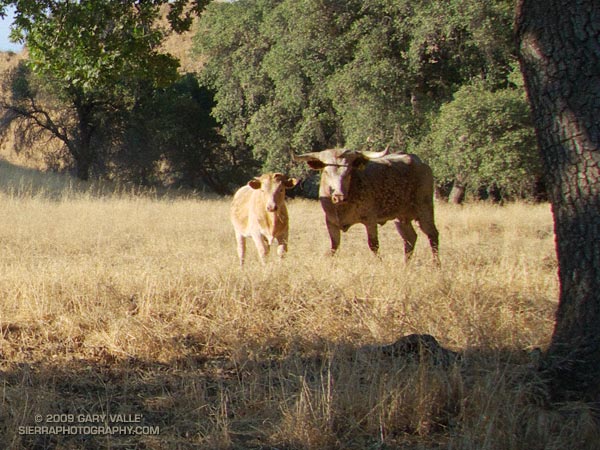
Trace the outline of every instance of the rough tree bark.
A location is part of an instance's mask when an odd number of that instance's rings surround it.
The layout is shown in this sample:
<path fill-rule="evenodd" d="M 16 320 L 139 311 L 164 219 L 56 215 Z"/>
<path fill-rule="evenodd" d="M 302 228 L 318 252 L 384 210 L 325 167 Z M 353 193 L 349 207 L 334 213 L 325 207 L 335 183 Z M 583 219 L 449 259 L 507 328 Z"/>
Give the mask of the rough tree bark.
<path fill-rule="evenodd" d="M 516 21 L 516 34 L 520 61 L 531 106 L 545 169 L 554 218 L 557 254 L 559 267 L 560 295 L 555 327 L 551 343 L 543 359 L 543 369 L 548 377 L 551 394 L 555 400 L 579 399 L 596 402 L 600 401 L 600 290 L 600 2 L 596 0 L 518 0 Z"/>
<path fill-rule="evenodd" d="M 455 180 L 452 186 L 449 196 L 448 201 L 453 204 L 462 204 L 465 197 L 466 185 L 459 180 Z"/>

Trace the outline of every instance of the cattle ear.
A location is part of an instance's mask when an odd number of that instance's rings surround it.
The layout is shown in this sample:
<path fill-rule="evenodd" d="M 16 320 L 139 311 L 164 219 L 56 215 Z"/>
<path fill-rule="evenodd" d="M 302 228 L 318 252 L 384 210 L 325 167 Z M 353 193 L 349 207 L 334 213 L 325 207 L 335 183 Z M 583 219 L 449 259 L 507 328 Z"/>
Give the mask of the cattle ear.
<path fill-rule="evenodd" d="M 359 170 L 363 170 L 366 166 L 369 160 L 362 156 L 358 156 L 352 163 L 352 167 L 355 168 Z"/>
<path fill-rule="evenodd" d="M 260 179 L 254 178 L 248 182 L 248 186 L 249 186 L 253 189 L 260 189 L 261 187 L 261 183 Z"/>
<path fill-rule="evenodd" d="M 325 166 L 325 164 L 321 161 L 317 159 L 312 159 L 307 161 L 306 161 L 310 168 L 314 170 L 322 170 Z"/>
<path fill-rule="evenodd" d="M 286 189 L 290 189 L 297 185 L 298 181 L 298 179 L 294 178 L 287 178 L 284 184 L 284 185 Z"/>

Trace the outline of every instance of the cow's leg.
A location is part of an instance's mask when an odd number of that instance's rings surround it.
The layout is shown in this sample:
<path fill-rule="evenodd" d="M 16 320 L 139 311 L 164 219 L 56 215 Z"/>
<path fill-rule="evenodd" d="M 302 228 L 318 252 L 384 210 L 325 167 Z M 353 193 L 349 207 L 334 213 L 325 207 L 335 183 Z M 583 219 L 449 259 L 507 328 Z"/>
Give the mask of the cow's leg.
<path fill-rule="evenodd" d="M 439 266 L 440 265 L 439 254 L 439 233 L 432 218 L 429 220 L 419 220 L 419 225 L 422 231 L 428 236 L 432 252 L 433 258 L 434 263 Z"/>
<path fill-rule="evenodd" d="M 283 258 L 285 254 L 287 251 L 288 231 L 287 230 L 283 232 L 282 232 L 280 236 L 277 238 L 278 244 L 277 253 L 280 258 Z"/>
<path fill-rule="evenodd" d="M 331 244 L 330 255 L 334 255 L 339 247 L 341 239 L 341 232 L 339 227 L 329 221 L 326 221 L 327 228 L 330 238 Z"/>
<path fill-rule="evenodd" d="M 366 230 L 367 231 L 368 245 L 371 251 L 376 255 L 377 255 L 379 248 L 378 234 L 377 223 L 373 224 L 365 224 Z"/>
<path fill-rule="evenodd" d="M 410 220 L 406 219 L 396 219 L 394 222 L 397 230 L 401 236 L 404 241 L 405 257 L 405 261 L 408 262 L 412 255 L 415 245 L 417 239 L 417 235 L 414 229 Z"/>
<path fill-rule="evenodd" d="M 240 233 L 236 231 L 236 233 L 237 251 L 240 263 L 240 267 L 244 265 L 245 255 L 245 237 Z"/>
<path fill-rule="evenodd" d="M 258 233 L 251 236 L 255 244 L 261 263 L 265 265 L 265 258 L 268 253 L 269 249 L 268 243 L 262 234 Z"/>

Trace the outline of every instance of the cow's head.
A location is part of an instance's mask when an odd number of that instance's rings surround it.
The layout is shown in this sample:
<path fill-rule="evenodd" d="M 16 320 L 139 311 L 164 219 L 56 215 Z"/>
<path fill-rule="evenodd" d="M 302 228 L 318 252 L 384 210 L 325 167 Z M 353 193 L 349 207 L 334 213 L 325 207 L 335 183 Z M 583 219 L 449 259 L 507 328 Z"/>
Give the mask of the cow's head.
<path fill-rule="evenodd" d="M 362 169 L 370 160 L 384 157 L 387 154 L 388 148 L 381 152 L 359 151 L 344 149 L 331 149 L 318 152 L 309 153 L 292 157 L 297 161 L 305 161 L 311 169 L 321 171 L 320 191 L 321 195 L 329 196 L 334 204 L 342 203 L 348 200 L 348 195 L 352 173 L 353 171 Z"/>
<path fill-rule="evenodd" d="M 247 183 L 251 188 L 261 192 L 267 211 L 274 212 L 278 210 L 285 200 L 285 190 L 293 187 L 297 184 L 298 180 L 294 178 L 290 178 L 281 173 L 268 173 L 252 179 Z"/>

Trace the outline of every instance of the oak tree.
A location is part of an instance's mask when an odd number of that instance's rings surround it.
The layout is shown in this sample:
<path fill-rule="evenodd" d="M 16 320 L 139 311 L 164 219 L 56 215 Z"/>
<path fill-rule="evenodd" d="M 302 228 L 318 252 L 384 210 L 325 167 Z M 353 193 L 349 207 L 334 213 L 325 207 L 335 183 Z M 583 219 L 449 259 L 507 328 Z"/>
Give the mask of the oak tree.
<path fill-rule="evenodd" d="M 164 87 L 176 80 L 178 63 L 175 58 L 159 50 L 166 31 L 156 24 L 161 4 L 171 3 L 168 16 L 172 29 L 182 31 L 191 25 L 191 15 L 207 2 L 203 0 L 185 1 L 84 0 L 75 2 L 64 0 L 1 0 L 0 14 L 4 14 L 7 7 L 15 7 L 12 38 L 24 43 L 29 51 L 28 71 L 21 70 L 19 75 L 26 75 L 16 84 L 31 86 L 20 90 L 20 94 L 3 104 L 12 119 L 20 118 L 46 130 L 62 141 L 75 162 L 78 178 L 87 179 L 93 166 L 100 158 L 97 138 L 107 120 L 116 120 L 121 112 L 129 109 L 150 89 Z M 47 93 L 53 95 L 55 102 L 63 102 L 58 114 L 33 97 L 36 93 L 32 85 L 43 86 Z M 191 8 L 184 8 L 190 2 Z"/>
<path fill-rule="evenodd" d="M 478 195 L 486 191 L 492 191 L 500 198 L 519 198 L 532 196 L 538 179 L 541 175 L 540 159 L 536 148 L 534 132 L 531 123 L 529 107 L 522 89 L 509 88 L 490 91 L 481 82 L 463 85 L 455 94 L 453 100 L 443 105 L 432 124 L 431 131 L 419 145 L 418 154 L 422 156 L 435 168 L 437 186 L 453 186 L 448 200 L 459 204 L 466 191 Z"/>
<path fill-rule="evenodd" d="M 543 368 L 550 381 L 551 391 L 556 399 L 581 399 L 600 402 L 600 258 L 600 4 L 597 0 L 519 0 L 516 27 L 521 65 L 532 109 L 539 145 L 543 158 L 554 218 L 557 252 L 559 268 L 560 294 L 555 327 L 550 346 L 545 355 Z"/>
<path fill-rule="evenodd" d="M 203 75 L 205 84 L 215 91 L 216 106 L 213 113 L 230 143 L 251 148 L 267 169 L 285 169 L 289 161 L 289 149 L 305 151 L 341 145 L 361 147 L 370 137 L 374 145 L 383 148 L 390 143 L 395 150 L 404 149 L 424 135 L 430 111 L 437 109 L 464 82 L 475 77 L 485 78 L 492 84 L 503 84 L 510 71 L 512 0 L 477 1 L 473 0 L 449 0 L 441 2 L 405 0 L 376 0 L 367 2 L 355 0 L 327 0 L 316 2 L 300 2 L 293 0 L 239 0 L 235 2 L 216 2 L 210 5 L 201 19 L 195 41 L 195 50 L 205 61 Z"/>

